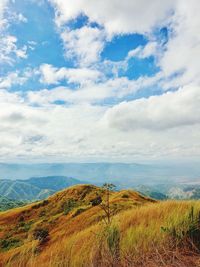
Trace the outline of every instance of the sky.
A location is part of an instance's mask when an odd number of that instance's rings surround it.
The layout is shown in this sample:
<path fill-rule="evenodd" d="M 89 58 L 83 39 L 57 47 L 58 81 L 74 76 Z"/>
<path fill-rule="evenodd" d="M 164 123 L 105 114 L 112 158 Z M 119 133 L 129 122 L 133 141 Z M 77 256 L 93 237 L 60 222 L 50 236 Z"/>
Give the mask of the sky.
<path fill-rule="evenodd" d="M 0 162 L 63 162 L 74 161 L 78 162 L 103 161 L 133 162 L 160 161 L 197 161 L 200 156 L 200 15 L 200 0 L 131 0 L 15 0 L 0 0 Z"/>

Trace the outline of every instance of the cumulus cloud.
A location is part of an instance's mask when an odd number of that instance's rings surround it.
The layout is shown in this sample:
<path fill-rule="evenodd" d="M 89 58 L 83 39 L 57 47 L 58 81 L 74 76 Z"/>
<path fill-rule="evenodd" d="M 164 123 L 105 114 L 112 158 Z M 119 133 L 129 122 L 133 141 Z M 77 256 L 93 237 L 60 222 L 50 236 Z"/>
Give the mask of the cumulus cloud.
<path fill-rule="evenodd" d="M 15 58 L 23 58 L 21 59 L 27 58 L 27 47 L 25 46 L 18 48 L 17 43 L 17 39 L 15 36 L 11 35 L 6 35 L 3 33 L 2 35 L 0 32 L 0 34 L 2 38 L 0 42 L 0 64 L 5 63 L 7 63 L 12 64 L 15 60 Z"/>
<path fill-rule="evenodd" d="M 123 1 L 119 0 L 112 0 L 108 1 L 104 0 L 100 1 L 78 0 L 49 0 L 55 6 L 56 12 L 56 21 L 59 26 L 75 18 L 81 14 L 86 15 L 90 21 L 94 21 L 104 26 L 109 35 L 127 33 L 136 33 L 134 32 L 145 33 L 151 31 L 152 27 L 159 23 L 162 23 L 164 19 L 166 19 L 174 4 L 174 1 L 170 0 L 158 1 L 160 0 L 153 0 L 150 5 L 147 5 L 147 1 L 145 0 L 138 1 L 136 0 L 131 1 L 127 0 Z"/>
<path fill-rule="evenodd" d="M 200 98 L 199 62 L 200 46 L 199 34 L 200 22 L 198 11 L 199 2 L 195 0 L 188 1 L 176 0 L 153 0 L 150 4 L 145 0 L 122 1 L 116 0 L 107 1 L 71 0 L 49 0 L 55 8 L 55 18 L 63 44 L 65 56 L 67 60 L 71 59 L 74 64 L 74 68 L 58 67 L 44 63 L 33 72 L 46 89 L 25 91 L 16 93 L 5 89 L 11 89 L 13 85 L 25 83 L 27 77 L 17 72 L 11 72 L 0 78 L 0 121 L 0 159 L 22 158 L 58 159 L 65 160 L 71 158 L 79 159 L 96 158 L 128 160 L 157 158 L 164 157 L 200 157 L 200 110 L 199 106 Z M 107 41 L 118 35 L 136 33 L 143 34 L 146 38 L 147 44 L 130 51 L 122 61 L 114 62 L 108 60 L 102 61 L 101 54 Z M 154 56 L 160 70 L 153 77 L 141 76 L 135 80 L 120 75 L 120 69 L 128 70 L 129 60 L 135 57 L 143 59 Z M 23 59 L 27 57 L 27 47 L 18 47 L 18 38 L 10 34 L 3 32 L 0 44 L 0 62 L 13 64 L 16 59 Z M 168 41 L 164 43 L 157 39 L 154 32 L 165 25 L 169 31 Z M 74 21 L 80 14 L 88 17 L 86 24 L 70 28 L 70 22 Z M 6 0 L 0 2 L 0 25 L 5 22 L 3 16 Z M 143 95 L 153 95 L 155 88 L 160 88 L 159 95 L 150 96 L 144 99 Z M 18 20 L 26 23 L 25 17 L 19 15 Z M 29 42 L 33 50 L 36 44 Z M 166 92 L 161 90 L 170 90 Z"/>
<path fill-rule="evenodd" d="M 8 0 L 1 0 L 0 3 L 0 20 L 4 19 L 3 18 L 4 13 L 6 6 L 8 2 Z"/>
<path fill-rule="evenodd" d="M 176 87 L 184 85 L 192 82 L 200 85 L 199 73 L 200 67 L 200 62 L 199 58 L 200 52 L 200 38 L 199 34 L 200 22 L 198 11 L 200 7 L 200 2 L 196 0 L 189 1 L 177 1 L 176 11 L 171 22 L 172 33 L 166 47 L 165 51 L 160 58 L 159 64 L 163 71 L 166 76 L 173 76 L 173 74 L 180 74 L 175 76 L 171 82 L 165 85 L 166 89 L 167 88 L 174 86 Z"/>
<path fill-rule="evenodd" d="M 150 42 L 143 48 L 139 47 L 129 53 L 128 58 L 136 56 L 142 58 L 154 55 L 157 60 L 157 63 L 163 72 L 164 81 L 167 76 L 170 78 L 163 83 L 163 89 L 167 90 L 173 87 L 177 87 L 185 85 L 195 81 L 199 85 L 199 63 L 200 43 L 199 36 L 200 20 L 198 14 L 199 0 L 185 1 L 178 0 L 170 1 L 164 1 L 154 0 L 148 5 L 146 0 L 138 1 L 120 1 L 116 0 L 112 1 L 88 1 L 78 0 L 74 1 L 68 0 L 49 0 L 55 8 L 56 16 L 56 22 L 59 27 L 83 14 L 87 16 L 90 22 L 97 22 L 104 30 L 104 37 L 102 40 L 102 29 L 88 27 L 88 26 L 70 31 L 65 31 L 62 33 L 64 42 L 68 50 L 67 54 L 79 58 L 78 63 L 89 64 L 97 61 L 99 53 L 102 49 L 105 41 L 108 36 L 112 36 L 120 34 L 135 33 L 145 34 L 149 38 L 150 36 Z M 166 44 L 160 44 L 159 41 L 152 38 L 154 29 L 162 26 L 166 26 L 170 29 L 169 40 Z M 83 49 L 81 52 L 81 45 L 83 42 Z M 92 55 L 93 60 L 87 56 Z M 164 46 L 161 50 L 159 46 Z"/>
<path fill-rule="evenodd" d="M 61 0 L 48 0 L 54 5 L 56 17 L 55 20 L 57 25 L 60 30 L 65 50 L 65 57 L 76 59 L 76 64 L 83 66 L 89 66 L 99 61 L 101 53 L 107 40 L 111 40 L 114 35 L 136 33 L 149 35 L 157 24 L 160 26 L 165 22 L 165 24 L 174 7 L 174 1 L 161 1 L 155 0 L 151 1 L 151 5 L 147 8 L 147 4 L 145 0 L 139 1 L 108 1 L 92 1 L 94 2 L 79 0 L 74 1 L 68 0 L 67 1 Z M 88 17 L 89 22 L 84 26 L 80 28 L 70 29 L 70 27 L 62 27 L 67 23 L 78 18 L 79 15 L 84 15 Z M 155 44 L 153 44 L 147 46 L 144 51 L 140 51 L 140 57 L 148 57 L 155 49 Z M 90 23 L 94 22 L 100 25 L 100 27 L 92 27 Z"/>
<path fill-rule="evenodd" d="M 17 13 L 17 18 L 19 21 L 20 22 L 27 23 L 28 19 L 21 13 L 19 13 L 18 15 Z"/>
<path fill-rule="evenodd" d="M 158 96 L 152 96 L 148 98 L 143 98 L 128 102 L 123 102 L 115 106 L 107 111 L 105 117 L 110 127 L 113 127 L 123 131 L 139 129 L 160 130 L 164 130 L 172 128 L 190 125 L 199 124 L 200 122 L 200 107 L 199 103 L 200 99 L 200 92 L 199 87 L 189 86 L 182 88 L 175 92 L 168 92 L 162 95 Z"/>
<path fill-rule="evenodd" d="M 51 84 L 57 83 L 59 79 L 68 77 L 72 81 L 76 82 L 80 82 L 81 86 L 75 90 L 69 87 L 59 86 L 50 90 L 46 89 L 41 90 L 37 91 L 32 91 L 28 92 L 27 97 L 30 102 L 41 105 L 47 105 L 60 101 L 68 103 L 85 103 L 102 104 L 106 100 L 111 99 L 115 99 L 115 101 L 119 101 L 125 97 L 129 95 L 134 94 L 142 88 L 146 88 L 155 84 L 160 80 L 160 74 L 154 77 L 141 77 L 136 80 L 130 80 L 126 77 L 120 77 L 97 82 L 95 80 L 91 80 L 82 81 L 83 77 L 77 77 L 76 75 L 70 78 L 67 69 L 65 74 L 60 75 L 60 69 L 56 72 L 54 68 L 48 66 L 47 76 L 45 76 L 46 82 L 53 83 Z M 74 71 L 72 71 L 73 76 L 74 75 Z M 51 73 L 51 71 L 55 71 L 55 72 Z"/>
<path fill-rule="evenodd" d="M 147 58 L 151 56 L 155 56 L 157 54 L 159 47 L 157 42 L 153 41 L 149 42 L 144 47 L 140 46 L 134 49 L 129 51 L 127 57 L 126 56 L 125 61 L 127 61 L 134 57 L 143 58 Z"/>
<path fill-rule="evenodd" d="M 93 145 L 90 141 L 90 135 L 92 135 L 92 130 L 102 113 L 104 109 L 103 107 L 95 107 L 88 105 L 82 105 L 70 107 L 59 106 L 55 105 L 50 107 L 37 107 L 29 105 L 23 100 L 25 100 L 20 94 L 14 93 L 9 93 L 4 90 L 0 90 L 0 108 L 2 111 L 0 115 L 1 122 L 0 129 L 0 158 L 23 157 L 27 155 L 31 158 L 40 157 L 40 158 L 53 156 L 54 158 L 59 157 L 63 158 L 67 156 L 69 157 L 73 155 L 79 156 L 83 153 L 94 153 Z M 85 142 L 87 140 L 85 145 L 81 144 Z M 87 146 L 87 152 L 85 150 Z"/>
<path fill-rule="evenodd" d="M 101 73 L 97 70 L 95 70 L 87 68 L 67 68 L 63 67 L 61 68 L 57 68 L 49 64 L 44 64 L 39 67 L 39 72 L 41 75 L 41 82 L 48 84 L 57 84 L 62 80 L 66 80 L 70 83 L 77 83 L 83 85 L 89 83 L 93 81 L 97 81 L 102 77 L 102 73 Z"/>
<path fill-rule="evenodd" d="M 0 89 L 8 89 L 12 87 L 14 85 L 22 85 L 27 81 L 31 74 L 30 71 L 26 70 L 23 75 L 20 75 L 19 71 L 11 72 L 6 74 L 8 75 L 0 77 Z"/>
<path fill-rule="evenodd" d="M 9 33 L 9 26 L 13 21 L 16 23 L 27 22 L 27 19 L 20 12 L 19 14 L 12 12 L 5 12 L 9 10 L 8 6 L 10 2 L 10 1 L 6 0 L 2 0 L 0 3 L 0 64 L 6 64 L 4 63 L 12 64 L 14 63 L 16 59 L 23 59 L 27 58 L 27 47 L 26 45 L 20 46 L 18 46 L 18 41 L 17 37 L 12 34 Z"/>
<path fill-rule="evenodd" d="M 0 90 L 0 106 L 1 112 L 0 117 L 1 121 L 0 130 L 0 158 L 10 160 L 19 158 L 33 160 L 33 159 L 48 160 L 84 159 L 86 160 L 90 158 L 121 160 L 150 159 L 162 157 L 170 158 L 188 156 L 199 157 L 200 137 L 200 126 L 198 122 L 197 113 L 198 109 L 192 104 L 194 95 L 197 99 L 200 96 L 197 89 L 191 93 L 184 88 L 179 93 L 183 101 L 178 101 L 178 96 L 174 95 L 170 97 L 169 102 L 174 98 L 181 109 L 186 102 L 189 111 L 185 111 L 186 124 L 181 113 L 179 118 L 176 112 L 171 112 L 173 104 L 169 109 L 171 115 L 175 117 L 175 121 L 179 123 L 179 127 L 173 128 L 175 124 L 170 122 L 170 115 L 168 118 L 168 128 L 161 123 L 161 129 L 157 127 L 151 131 L 139 127 L 149 124 L 149 120 L 140 122 L 135 119 L 138 123 L 137 127 L 131 128 L 133 121 L 128 120 L 125 126 L 121 127 L 122 113 L 125 120 L 129 113 L 123 112 L 116 114 L 115 118 L 119 116 L 119 122 L 113 126 L 113 124 L 108 124 L 105 118 L 111 112 L 107 106 L 102 106 L 86 104 L 79 104 L 67 106 L 59 105 L 43 105 L 39 107 L 27 103 L 22 95 L 15 93 L 9 93 L 4 90 Z M 160 123 L 162 119 L 166 119 L 166 112 L 153 110 L 154 123 Z M 193 109 L 195 109 L 195 116 L 191 115 Z M 140 116 L 140 112 L 137 109 L 137 115 Z M 157 105 L 162 108 L 156 100 Z M 127 126 L 128 122 L 131 126 Z"/>
<path fill-rule="evenodd" d="M 104 31 L 98 28 L 96 28 L 88 26 L 84 26 L 84 27 L 73 30 L 64 30 L 61 35 L 63 42 L 65 50 L 65 56 L 72 59 L 76 60 L 77 64 L 81 66 L 89 66 L 93 63 L 97 62 L 103 49 L 105 36 L 104 35 Z"/>

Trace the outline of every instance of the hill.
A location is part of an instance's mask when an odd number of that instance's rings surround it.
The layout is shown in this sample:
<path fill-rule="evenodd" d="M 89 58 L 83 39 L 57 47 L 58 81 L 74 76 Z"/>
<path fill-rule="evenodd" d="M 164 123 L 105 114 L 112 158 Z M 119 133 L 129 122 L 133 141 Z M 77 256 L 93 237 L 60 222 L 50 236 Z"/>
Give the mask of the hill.
<path fill-rule="evenodd" d="M 25 205 L 26 203 L 22 201 L 12 200 L 5 197 L 0 197 L 0 211 L 3 211 L 17 207 Z"/>
<path fill-rule="evenodd" d="M 109 207 L 113 214 L 111 221 L 108 225 L 107 216 L 105 210 L 108 194 L 107 190 L 91 185 L 76 185 L 57 193 L 45 200 L 5 212 L 0 213 L 0 266 L 25 266 L 29 267 L 42 266 L 46 267 L 63 266 L 75 267 L 82 266 L 106 267 L 111 266 L 145 266 L 149 267 L 168 266 L 194 267 L 198 266 L 200 244 L 199 240 L 200 234 L 200 224 L 199 217 L 200 201 L 167 201 L 159 202 L 130 190 L 124 190 L 117 192 L 110 192 Z"/>
<path fill-rule="evenodd" d="M 69 186 L 77 184 L 81 184 L 82 182 L 76 179 L 70 177 L 60 176 L 50 176 L 46 177 L 42 177 L 32 178 L 25 180 L 0 180 L 0 196 L 3 196 L 10 199 L 21 201 L 32 201 L 37 200 L 44 199 L 58 191 Z"/>
<path fill-rule="evenodd" d="M 18 259 L 27 261 L 32 254 L 33 245 L 35 250 L 34 254 L 37 261 L 44 253 L 43 245 L 39 245 L 39 240 L 35 240 L 34 235 L 37 230 L 41 232 L 41 236 L 46 234 L 47 230 L 49 234 L 49 239 L 45 244 L 46 249 L 48 246 L 53 247 L 56 243 L 59 244 L 60 240 L 66 237 L 68 238 L 73 235 L 97 225 L 104 220 L 105 215 L 103 210 L 99 206 L 100 202 L 94 202 L 100 198 L 104 201 L 106 200 L 106 191 L 98 187 L 90 185 L 80 185 L 71 187 L 56 194 L 41 202 L 34 203 L 27 206 L 2 213 L 0 213 L 0 241 L 1 239 L 0 259 L 2 259 L 2 265 L 13 257 L 14 260 L 12 264 L 18 267 Z M 119 192 L 111 192 L 110 199 L 110 205 L 115 214 L 134 207 L 144 205 L 148 203 L 154 203 L 155 201 L 149 198 L 143 196 L 133 191 L 124 190 Z M 19 253 L 23 253 L 27 251 L 27 259 L 23 259 L 18 257 Z M 36 253 L 37 249 L 42 251 Z M 28 262 L 24 265 L 28 266 Z"/>

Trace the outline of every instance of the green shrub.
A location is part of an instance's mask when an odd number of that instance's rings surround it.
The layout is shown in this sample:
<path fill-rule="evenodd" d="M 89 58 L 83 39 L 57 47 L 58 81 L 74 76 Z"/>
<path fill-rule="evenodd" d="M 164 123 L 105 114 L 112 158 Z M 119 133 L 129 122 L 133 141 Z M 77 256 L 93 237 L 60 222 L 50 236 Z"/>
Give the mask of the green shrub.
<path fill-rule="evenodd" d="M 118 228 L 119 227 L 113 226 L 109 227 L 108 226 L 107 233 L 107 241 L 108 247 L 110 252 L 113 257 L 119 257 L 120 245 L 120 232 Z"/>
<path fill-rule="evenodd" d="M 65 215 L 66 215 L 75 207 L 76 207 L 77 204 L 75 200 L 74 199 L 70 199 L 68 200 L 63 203 L 62 202 L 61 208 L 64 214 Z"/>
<path fill-rule="evenodd" d="M 96 206 L 101 204 L 102 202 L 102 198 L 99 196 L 98 196 L 92 200 L 91 201 L 92 206 Z"/>
<path fill-rule="evenodd" d="M 183 246 L 188 246 L 192 249 L 196 248 L 196 250 L 200 251 L 200 212 L 194 213 L 194 209 L 192 206 L 191 209 L 189 213 L 187 218 L 179 224 L 175 226 L 169 227 L 161 227 L 161 230 L 167 233 L 172 238 L 173 242 L 174 245 L 182 247 Z"/>
<path fill-rule="evenodd" d="M 85 209 L 84 208 L 80 208 L 78 209 L 77 209 L 73 215 L 73 217 L 75 217 L 79 215 L 85 211 Z"/>
<path fill-rule="evenodd" d="M 0 240 L 0 247 L 2 251 L 6 251 L 11 249 L 12 248 L 18 247 L 22 245 L 24 243 L 20 240 L 18 239 L 14 239 L 10 238 L 12 239 L 4 239 Z"/>
<path fill-rule="evenodd" d="M 37 208 L 43 207 L 49 204 L 49 201 L 47 200 L 43 200 L 45 201 L 39 202 L 39 203 L 32 206 L 32 209 L 39 209 Z"/>
<path fill-rule="evenodd" d="M 122 198 L 129 198 L 129 195 L 128 194 L 124 194 L 123 193 Z"/>
<path fill-rule="evenodd" d="M 28 221 L 30 222 L 25 223 L 23 227 L 24 231 L 27 232 L 31 229 L 31 227 L 34 222 L 32 221 Z"/>
<path fill-rule="evenodd" d="M 21 215 L 18 220 L 19 223 L 24 222 L 24 217 Z"/>
<path fill-rule="evenodd" d="M 49 231 L 47 229 L 43 228 L 36 228 L 33 233 L 33 236 L 35 240 L 39 240 L 41 244 L 42 243 L 43 243 L 47 241 L 49 237 Z"/>
<path fill-rule="evenodd" d="M 42 217 L 46 215 L 46 211 L 45 210 L 41 210 L 39 214 L 39 217 Z"/>

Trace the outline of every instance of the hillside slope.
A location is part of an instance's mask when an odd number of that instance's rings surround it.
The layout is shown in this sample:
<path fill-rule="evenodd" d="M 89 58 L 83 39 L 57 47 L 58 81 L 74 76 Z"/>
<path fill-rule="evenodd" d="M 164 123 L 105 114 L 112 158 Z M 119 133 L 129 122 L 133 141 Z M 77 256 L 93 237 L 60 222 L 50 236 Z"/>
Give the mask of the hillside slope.
<path fill-rule="evenodd" d="M 110 209 L 113 213 L 112 221 L 109 225 L 105 223 L 107 219 L 102 207 L 106 203 L 107 191 L 93 185 L 77 185 L 62 191 L 50 197 L 46 200 L 23 207 L 0 213 L 0 266 L 24 266 L 31 267 L 42 266 L 46 267 L 63 266 L 75 267 L 84 266 L 106 267 L 111 266 L 147 266 L 151 267 L 156 266 L 198 266 L 198 241 L 200 236 L 198 228 L 200 222 L 196 220 L 200 207 L 200 202 L 157 202 L 130 190 L 125 190 L 118 192 L 110 192 Z M 188 236 L 193 238 L 195 249 L 189 241 Z M 192 225 L 195 236 L 189 231 Z M 102 202 L 96 201 L 101 198 Z"/>

